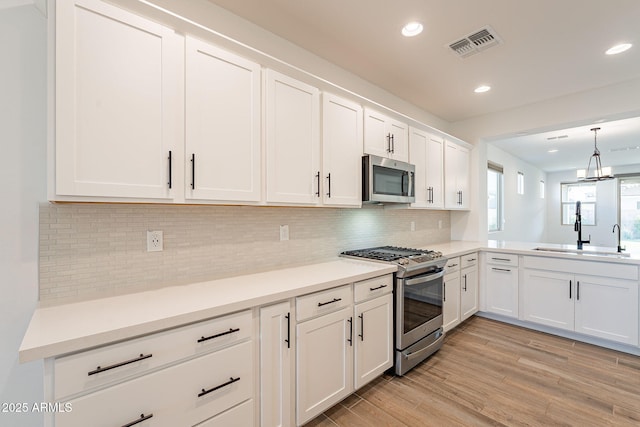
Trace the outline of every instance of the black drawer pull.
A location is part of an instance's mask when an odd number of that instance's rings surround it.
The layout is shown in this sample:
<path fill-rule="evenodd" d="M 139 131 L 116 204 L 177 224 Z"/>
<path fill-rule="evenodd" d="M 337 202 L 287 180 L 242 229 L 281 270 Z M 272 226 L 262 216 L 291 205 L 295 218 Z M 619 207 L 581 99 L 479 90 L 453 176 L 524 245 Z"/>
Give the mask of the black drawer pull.
<path fill-rule="evenodd" d="M 448 268 L 450 268 L 455 267 L 459 265 L 456 263 L 453 264 L 445 266 Z"/>
<path fill-rule="evenodd" d="M 467 259 L 467 262 L 471 262 L 476 261 L 476 258 L 471 258 Z"/>
<path fill-rule="evenodd" d="M 341 298 L 335 298 L 331 301 L 330 301 L 322 303 L 318 303 L 318 307 L 324 306 L 330 304 L 341 301 L 343 299 Z"/>
<path fill-rule="evenodd" d="M 376 287 L 370 288 L 370 291 L 373 291 L 387 287 L 387 285 L 381 285 Z"/>
<path fill-rule="evenodd" d="M 492 270 L 497 271 L 511 272 L 511 270 L 509 269 L 504 269 L 500 268 L 492 267 Z"/>
<path fill-rule="evenodd" d="M 504 258 L 500 258 L 492 257 L 492 260 L 502 261 L 506 261 L 509 262 L 510 260 L 511 259 Z"/>
<path fill-rule="evenodd" d="M 230 380 L 222 384 L 212 388 L 208 390 L 202 389 L 202 390 L 198 395 L 198 397 L 201 397 L 212 392 L 227 386 L 240 380 L 240 377 L 235 378 L 231 377 L 230 376 Z"/>
<path fill-rule="evenodd" d="M 213 339 L 236 332 L 240 331 L 239 327 L 235 329 L 231 328 L 229 330 L 224 332 L 220 333 L 207 337 L 202 336 L 201 338 L 197 340 L 198 343 Z"/>
<path fill-rule="evenodd" d="M 168 156 L 168 188 L 171 189 L 172 187 L 172 152 L 170 149 Z"/>
<path fill-rule="evenodd" d="M 146 415 L 144 413 L 142 414 L 141 414 L 139 418 L 134 421 L 131 422 L 122 426 L 123 427 L 130 427 L 140 423 L 149 419 L 153 417 L 153 413 Z"/>
<path fill-rule="evenodd" d="M 283 340 L 287 343 L 287 348 L 290 348 L 291 342 L 291 335 L 290 324 L 291 318 L 290 313 L 286 313 L 288 314 L 284 317 L 287 319 L 287 339 Z"/>
<path fill-rule="evenodd" d="M 88 376 L 94 375 L 102 372 L 106 371 L 123 366 L 140 361 L 146 359 L 151 358 L 152 354 L 145 355 L 140 353 L 140 356 L 136 358 L 119 363 L 105 367 L 98 366 L 95 370 L 88 372 Z"/>

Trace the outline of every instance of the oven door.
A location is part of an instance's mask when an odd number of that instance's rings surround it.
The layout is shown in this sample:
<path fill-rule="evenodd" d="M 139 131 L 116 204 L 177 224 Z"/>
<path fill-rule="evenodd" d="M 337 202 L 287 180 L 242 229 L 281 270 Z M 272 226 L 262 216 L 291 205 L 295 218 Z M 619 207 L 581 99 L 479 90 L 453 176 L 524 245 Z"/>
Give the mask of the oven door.
<path fill-rule="evenodd" d="M 444 269 L 438 269 L 437 271 L 417 276 L 401 278 L 397 278 L 396 291 L 396 347 L 400 350 L 404 349 L 430 334 L 443 325 L 443 283 Z"/>

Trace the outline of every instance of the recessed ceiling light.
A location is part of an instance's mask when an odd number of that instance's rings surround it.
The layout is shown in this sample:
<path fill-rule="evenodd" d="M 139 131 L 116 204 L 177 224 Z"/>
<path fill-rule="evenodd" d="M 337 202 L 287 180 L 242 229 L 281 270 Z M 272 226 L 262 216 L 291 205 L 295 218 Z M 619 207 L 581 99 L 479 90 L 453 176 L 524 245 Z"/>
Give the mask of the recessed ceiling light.
<path fill-rule="evenodd" d="M 613 55 L 621 53 L 631 48 L 632 44 L 628 43 L 624 43 L 612 47 L 605 52 L 608 55 Z"/>
<path fill-rule="evenodd" d="M 550 153 L 553 153 L 558 152 L 558 149 L 552 149 L 547 151 Z"/>
<path fill-rule="evenodd" d="M 417 22 L 411 22 L 407 24 L 402 28 L 402 35 L 406 37 L 411 37 L 415 36 L 419 34 L 423 31 L 423 26 L 421 23 Z"/>
<path fill-rule="evenodd" d="M 492 88 L 491 87 L 486 85 L 483 85 L 478 87 L 473 91 L 476 93 L 483 93 L 488 91 Z"/>

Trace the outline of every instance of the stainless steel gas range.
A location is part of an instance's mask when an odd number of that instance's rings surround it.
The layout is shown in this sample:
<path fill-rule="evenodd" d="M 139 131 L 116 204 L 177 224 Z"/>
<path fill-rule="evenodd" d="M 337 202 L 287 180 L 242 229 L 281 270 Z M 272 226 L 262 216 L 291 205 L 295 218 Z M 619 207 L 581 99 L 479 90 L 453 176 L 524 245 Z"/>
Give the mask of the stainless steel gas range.
<path fill-rule="evenodd" d="M 395 337 L 394 341 L 395 351 L 395 359 L 394 370 L 397 375 L 403 375 L 422 361 L 441 348 L 444 337 L 443 326 L 443 282 L 444 270 L 447 260 L 440 252 L 389 246 L 378 247 L 342 252 L 342 256 L 395 264 L 399 267 L 395 277 L 394 299 L 395 313 Z"/>

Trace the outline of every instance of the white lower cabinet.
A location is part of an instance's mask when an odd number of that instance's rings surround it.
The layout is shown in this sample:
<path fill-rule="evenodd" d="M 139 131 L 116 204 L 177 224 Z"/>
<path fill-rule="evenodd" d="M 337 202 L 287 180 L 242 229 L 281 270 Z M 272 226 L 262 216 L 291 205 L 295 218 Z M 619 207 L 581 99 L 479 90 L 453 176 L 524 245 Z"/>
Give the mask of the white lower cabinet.
<path fill-rule="evenodd" d="M 292 323 L 290 302 L 289 301 L 260 308 L 260 426 L 265 427 L 284 427 L 294 425 L 292 398 L 292 381 L 293 355 L 295 351 L 295 341 L 292 336 L 294 323 Z"/>
<path fill-rule="evenodd" d="M 443 279 L 443 297 L 444 301 L 443 308 L 443 327 L 445 332 L 450 330 L 460 323 L 460 272 L 456 269 L 454 272 L 446 274 Z"/>
<path fill-rule="evenodd" d="M 478 295 L 478 268 L 477 266 L 478 254 L 474 252 L 460 257 L 461 262 L 460 281 L 460 320 L 463 321 L 470 317 L 478 311 L 478 304 L 479 300 Z"/>
<path fill-rule="evenodd" d="M 117 426 L 130 425 L 136 421 L 141 421 L 136 425 L 145 426 L 163 426 L 194 425 L 244 401 L 252 399 L 254 378 L 252 343 L 248 341 L 171 367 L 71 400 L 72 411 L 55 414 L 55 427 Z"/>
<path fill-rule="evenodd" d="M 297 298 L 296 304 L 298 323 L 296 329 L 297 368 L 296 395 L 298 425 L 304 424 L 393 366 L 393 275 L 386 275 L 355 283 L 353 287 L 344 286 Z"/>
<path fill-rule="evenodd" d="M 249 400 L 228 410 L 204 422 L 197 425 L 196 427 L 244 427 L 253 425 L 254 411 L 254 404 L 253 400 Z"/>
<path fill-rule="evenodd" d="M 484 305 L 481 309 L 488 312 L 510 317 L 518 318 L 518 256 L 512 254 L 490 253 L 486 255 L 486 274 L 483 288 L 481 287 L 484 294 Z"/>
<path fill-rule="evenodd" d="M 318 415 L 350 394 L 353 390 L 353 314 L 351 306 L 301 323 L 297 325 L 297 424 L 301 425 Z"/>
<path fill-rule="evenodd" d="M 525 264 L 532 268 L 524 269 L 523 280 L 520 286 L 520 302 L 522 309 L 521 320 L 533 322 L 625 344 L 638 345 L 638 283 L 636 266 L 624 265 L 614 268 L 607 264 L 587 262 L 537 259 L 533 257 L 525 257 Z M 546 265 L 557 270 L 553 271 L 537 269 Z M 605 266 L 607 276 L 595 275 L 602 272 Z"/>

